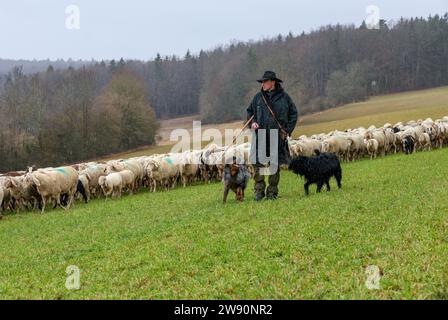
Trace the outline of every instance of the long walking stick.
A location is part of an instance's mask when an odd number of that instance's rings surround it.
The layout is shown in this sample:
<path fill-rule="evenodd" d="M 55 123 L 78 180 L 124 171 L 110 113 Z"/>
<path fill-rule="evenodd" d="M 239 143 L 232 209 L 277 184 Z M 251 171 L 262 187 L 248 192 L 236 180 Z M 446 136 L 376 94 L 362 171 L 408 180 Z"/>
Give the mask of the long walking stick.
<path fill-rule="evenodd" d="M 241 134 L 247 127 L 253 119 L 255 115 L 252 115 L 247 121 L 244 125 L 243 127 L 237 136 L 235 136 L 232 142 L 232 144 L 227 146 L 224 152 L 224 154 L 227 152 L 228 148 L 234 144 L 235 144 L 236 141 Z"/>

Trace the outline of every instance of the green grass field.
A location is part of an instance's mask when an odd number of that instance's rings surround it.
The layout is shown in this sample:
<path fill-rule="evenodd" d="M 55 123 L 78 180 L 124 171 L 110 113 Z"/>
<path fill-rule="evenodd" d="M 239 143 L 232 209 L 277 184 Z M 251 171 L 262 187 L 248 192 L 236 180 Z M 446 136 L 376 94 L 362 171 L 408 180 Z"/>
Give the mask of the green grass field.
<path fill-rule="evenodd" d="M 87 205 L 79 204 L 72 211 L 51 210 L 44 214 L 34 213 L 9 214 L 0 223 L 0 298 L 98 299 L 125 298 L 148 299 L 213 299 L 303 299 L 448 299 L 448 165 L 448 149 L 407 155 L 399 155 L 347 164 L 343 164 L 343 189 L 317 194 L 304 197 L 303 182 L 289 172 L 282 172 L 279 200 L 254 203 L 250 183 L 245 203 L 236 203 L 233 198 L 225 205 L 221 204 L 222 184 L 200 185 L 152 194 L 145 192 L 113 201 L 95 200 Z M 65 288 L 66 267 L 73 264 L 81 269 L 81 288 L 71 292 Z M 366 277 L 365 270 L 368 265 L 376 265 L 383 271 L 379 290 L 368 290 L 365 285 Z"/>
<path fill-rule="evenodd" d="M 448 87 L 437 88 L 392 94 L 371 97 L 367 101 L 349 104 L 319 113 L 303 117 L 298 125 L 293 135 L 298 136 L 304 134 L 309 135 L 321 133 L 326 133 L 336 129 L 341 130 L 362 126 L 367 127 L 371 125 L 381 126 L 386 123 L 390 123 L 394 124 L 400 121 L 405 121 L 423 119 L 430 117 L 436 119 L 448 115 Z"/>

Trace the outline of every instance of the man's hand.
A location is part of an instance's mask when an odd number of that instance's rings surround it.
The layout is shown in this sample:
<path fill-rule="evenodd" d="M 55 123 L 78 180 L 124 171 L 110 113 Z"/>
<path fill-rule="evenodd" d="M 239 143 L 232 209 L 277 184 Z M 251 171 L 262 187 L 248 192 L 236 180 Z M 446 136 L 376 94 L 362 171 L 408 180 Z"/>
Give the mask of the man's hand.
<path fill-rule="evenodd" d="M 252 130 L 257 130 L 259 127 L 258 123 L 254 122 L 253 122 L 251 126 Z"/>

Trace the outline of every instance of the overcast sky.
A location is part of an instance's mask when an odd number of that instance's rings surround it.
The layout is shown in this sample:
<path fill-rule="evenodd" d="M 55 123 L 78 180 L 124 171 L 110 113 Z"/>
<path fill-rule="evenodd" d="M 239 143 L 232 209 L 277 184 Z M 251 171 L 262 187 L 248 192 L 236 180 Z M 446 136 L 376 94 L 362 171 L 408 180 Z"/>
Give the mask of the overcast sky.
<path fill-rule="evenodd" d="M 339 1 L 325 0 L 300 1 L 296 0 L 159 0 L 130 0 L 124 1 L 110 0 L 0 0 L 0 58 L 25 59 L 58 59 L 108 59 L 124 57 L 130 59 L 152 59 L 158 51 L 163 55 L 172 54 L 183 56 L 188 49 L 197 54 L 200 49 L 211 49 L 220 44 L 227 44 L 234 40 L 248 41 L 276 35 L 280 33 L 285 34 L 291 31 L 295 34 L 309 31 L 323 25 L 339 23 L 359 25 L 367 16 L 366 9 L 369 5 L 376 5 L 379 9 L 380 17 L 387 20 L 403 17 L 421 16 L 426 17 L 430 14 L 442 14 L 448 11 L 448 0 L 343 0 Z M 75 5 L 79 10 L 79 26 L 76 10 L 66 10 L 69 5 Z"/>

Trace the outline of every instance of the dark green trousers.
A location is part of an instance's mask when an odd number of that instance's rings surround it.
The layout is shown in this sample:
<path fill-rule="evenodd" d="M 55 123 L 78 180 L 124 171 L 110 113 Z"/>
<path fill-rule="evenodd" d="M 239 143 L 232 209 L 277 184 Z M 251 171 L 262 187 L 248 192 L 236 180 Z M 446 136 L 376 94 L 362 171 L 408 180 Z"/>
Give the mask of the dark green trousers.
<path fill-rule="evenodd" d="M 254 191 L 256 200 L 262 200 L 265 196 L 269 199 L 273 199 L 277 198 L 278 194 L 278 186 L 280 178 L 280 166 L 274 174 L 268 176 L 268 186 L 266 189 L 265 176 L 260 174 L 260 170 L 264 167 L 256 165 L 254 168 L 254 181 L 255 179 Z"/>

